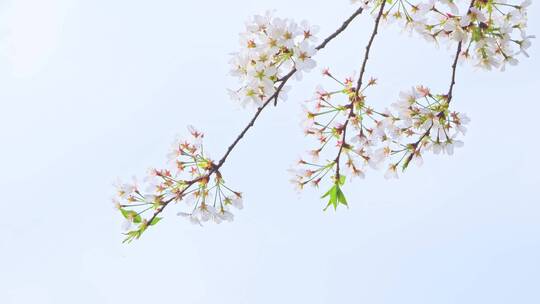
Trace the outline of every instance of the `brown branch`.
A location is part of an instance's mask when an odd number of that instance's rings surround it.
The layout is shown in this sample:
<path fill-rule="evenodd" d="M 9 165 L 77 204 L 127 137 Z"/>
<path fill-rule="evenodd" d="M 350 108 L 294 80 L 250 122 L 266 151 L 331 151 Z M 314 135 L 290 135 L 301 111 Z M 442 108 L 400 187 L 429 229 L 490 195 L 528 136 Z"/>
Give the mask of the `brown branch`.
<path fill-rule="evenodd" d="M 449 105 L 453 98 L 453 92 L 456 82 L 457 65 L 461 54 L 463 45 L 462 41 L 460 41 L 457 47 L 456 52 L 451 68 L 452 71 L 451 76 L 451 80 L 448 93 L 447 94 L 447 102 Z M 419 145 L 423 139 L 430 135 L 433 125 L 431 125 L 424 133 L 417 142 L 413 144 L 414 146 L 415 152 L 420 151 Z M 471 0 L 470 6 L 468 7 L 468 13 L 474 5 L 476 0 Z M 437 115 L 438 116 L 442 115 L 442 112 Z"/>
<path fill-rule="evenodd" d="M 376 18 L 373 30 L 367 45 L 360 71 L 360 74 L 357 83 L 355 94 L 352 99 L 348 107 L 350 107 L 348 116 L 342 129 L 342 138 L 340 148 L 338 152 L 337 156 L 335 160 L 336 166 L 336 175 L 335 173 L 336 182 L 338 182 L 340 178 L 340 160 L 343 150 L 344 146 L 346 146 L 346 138 L 347 128 L 350 120 L 354 115 L 354 104 L 359 97 L 359 92 L 362 85 L 367 63 L 369 56 L 375 37 L 378 33 L 378 29 L 380 22 L 381 18 L 383 14 L 386 1 L 382 1 L 378 14 Z"/>
<path fill-rule="evenodd" d="M 298 71 L 294 68 L 287 74 L 282 79 L 280 84 L 273 95 L 270 96 L 262 106 L 258 108 L 255 114 L 247 125 L 234 141 L 228 148 L 224 156 L 220 160 L 217 165 L 213 167 L 213 169 L 208 173 L 208 177 L 209 176 L 218 171 L 223 165 L 234 148 L 247 132 L 251 127 L 253 127 L 255 122 L 261 113 L 268 105 L 272 100 L 277 100 L 280 93 L 288 80 Z"/>
<path fill-rule="evenodd" d="M 448 93 L 447 94 L 447 100 L 448 104 L 452 101 L 453 95 L 453 91 L 456 81 L 456 76 L 457 66 L 462 50 L 462 48 L 463 44 L 461 40 L 458 44 L 458 45 L 455 57 L 452 66 L 452 72 L 451 81 Z M 472 0 L 469 7 L 468 12 L 470 12 L 470 10 L 474 5 L 476 0 Z"/>
<path fill-rule="evenodd" d="M 334 39 L 344 31 L 354 19 L 358 16 L 363 12 L 363 7 L 359 7 L 346 21 L 343 22 L 342 26 L 324 40 L 320 45 L 316 47 L 316 50 L 320 50 L 326 47 L 326 45 Z"/>
<path fill-rule="evenodd" d="M 457 51 L 452 66 L 452 72 L 451 81 L 448 93 L 447 92 L 447 97 L 448 103 L 450 103 L 452 99 L 453 95 L 453 91 L 456 81 L 456 75 L 457 65 L 462 49 L 462 43 L 461 40 L 458 44 Z"/>
<path fill-rule="evenodd" d="M 329 36 L 319 45 L 315 48 L 318 51 L 325 48 L 328 43 L 329 43 L 338 36 L 344 31 L 345 31 L 352 21 L 363 12 L 363 8 L 361 7 L 360 7 L 346 20 L 343 23 L 336 31 Z M 277 80 L 279 81 L 283 81 L 286 77 L 288 81 L 288 79 L 287 75 Z M 274 101 L 274 105 L 277 105 L 277 98 L 275 98 Z M 293 75 L 296 71 L 296 69 L 293 69 Z"/>
<path fill-rule="evenodd" d="M 230 154 L 244 136 L 254 124 L 264 109 L 273 101 L 277 102 L 280 94 L 288 80 L 298 71 L 294 68 L 287 74 L 278 80 L 280 83 L 275 92 L 259 107 L 250 121 L 228 148 L 226 152 L 216 165 L 215 163 L 206 175 L 186 182 L 184 189 L 174 197 L 162 202 L 161 206 L 155 210 L 153 215 L 146 221 L 148 225 L 153 222 L 154 219 L 173 201 L 181 198 L 188 189 L 195 184 L 204 180 L 208 180 L 213 175 L 219 172 L 220 169 L 225 163 Z M 316 50 L 324 49 L 327 45 L 330 42 L 338 36 L 344 31 L 345 31 L 352 21 L 363 12 L 363 8 L 360 7 L 335 31 L 325 39 L 321 44 L 316 47 Z"/>

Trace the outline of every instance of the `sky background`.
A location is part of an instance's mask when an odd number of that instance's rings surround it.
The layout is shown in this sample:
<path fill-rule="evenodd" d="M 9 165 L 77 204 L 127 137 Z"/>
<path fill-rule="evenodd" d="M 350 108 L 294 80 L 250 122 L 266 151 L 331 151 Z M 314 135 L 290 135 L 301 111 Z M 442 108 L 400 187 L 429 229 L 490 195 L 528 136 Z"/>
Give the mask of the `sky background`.
<path fill-rule="evenodd" d="M 177 134 L 186 134 L 185 125 L 192 124 L 206 132 L 206 148 L 214 158 L 219 158 L 253 113 L 229 100 L 225 89 L 237 84 L 228 74 L 228 54 L 238 49 L 237 36 L 248 16 L 277 8 L 277 15 L 305 19 L 321 26 L 321 37 L 335 30 L 355 9 L 346 1 L 285 0 L 175 1 L 0 0 L 0 194 L 0 303 L 12 304 L 117 303 L 452 303 L 540 303 L 540 195 L 538 125 L 539 52 L 535 40 L 530 58 L 504 72 L 483 72 L 467 65 L 459 68 L 453 106 L 473 118 L 463 147 L 453 156 L 426 156 L 424 167 L 412 169 L 398 181 L 385 181 L 382 172 L 368 172 L 366 180 L 346 184 L 350 208 L 324 213 L 319 191 L 308 190 L 298 196 L 289 183 L 288 167 L 310 145 L 299 127 L 301 104 L 321 81 L 319 69 L 328 66 L 342 77 L 357 71 L 373 20 L 364 16 L 353 23 L 350 29 L 317 56 L 318 70 L 295 84 L 287 102 L 268 109 L 230 157 L 222 171 L 230 184 L 244 192 L 245 206 L 232 224 L 193 226 L 175 215 L 177 209 L 166 210 L 166 218 L 140 240 L 129 245 L 121 245 L 121 217 L 111 203 L 114 179 L 143 175 L 148 167 L 164 165 L 169 146 Z M 443 93 L 448 87 L 452 52 L 400 33 L 395 26 L 380 31 L 366 75 L 379 78 L 379 84 L 369 97 L 382 107 L 396 100 L 399 91 L 421 83 Z M 540 34 L 540 12 L 536 2 L 530 9 L 530 32 Z"/>

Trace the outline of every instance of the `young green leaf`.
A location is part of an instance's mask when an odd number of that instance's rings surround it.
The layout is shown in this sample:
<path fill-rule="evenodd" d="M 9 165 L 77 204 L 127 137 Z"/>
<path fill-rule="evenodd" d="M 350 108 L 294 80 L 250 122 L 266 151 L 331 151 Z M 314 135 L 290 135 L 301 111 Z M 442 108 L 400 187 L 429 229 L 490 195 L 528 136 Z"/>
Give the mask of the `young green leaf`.
<path fill-rule="evenodd" d="M 160 217 L 155 217 L 150 223 L 149 225 L 151 226 L 155 225 L 160 221 L 163 219 Z"/>
<path fill-rule="evenodd" d="M 326 211 L 330 206 L 334 206 L 335 211 L 337 208 L 338 203 L 337 192 L 339 186 L 336 183 L 329 191 L 324 194 L 321 198 L 329 197 L 329 200 L 327 206 L 322 210 Z"/>
<path fill-rule="evenodd" d="M 142 221 L 142 217 L 136 212 L 131 210 L 120 209 L 120 210 L 122 214 L 126 219 L 131 220 L 135 223 L 139 223 Z"/>
<path fill-rule="evenodd" d="M 337 191 L 337 198 L 339 202 L 340 203 L 348 207 L 348 204 L 345 196 L 341 189 L 338 186 Z"/>

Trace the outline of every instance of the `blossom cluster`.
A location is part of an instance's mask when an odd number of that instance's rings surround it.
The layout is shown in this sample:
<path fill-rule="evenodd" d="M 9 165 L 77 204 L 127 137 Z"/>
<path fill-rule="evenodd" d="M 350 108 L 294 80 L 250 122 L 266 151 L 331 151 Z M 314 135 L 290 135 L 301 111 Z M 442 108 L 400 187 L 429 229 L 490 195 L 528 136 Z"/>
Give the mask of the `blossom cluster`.
<path fill-rule="evenodd" d="M 497 1 L 487 0 L 468 1 L 446 0 L 433 0 L 413 3 L 409 1 L 399 0 L 391 0 L 392 4 L 385 11 L 383 17 L 387 23 L 397 23 L 405 30 L 418 33 L 428 41 L 454 43 L 461 43 L 464 47 L 461 51 L 461 60 L 471 60 L 476 66 L 489 70 L 493 68 L 504 70 L 507 64 L 514 65 L 518 64 L 518 56 L 522 54 L 528 57 L 527 50 L 531 44 L 531 38 L 535 37 L 527 34 L 527 8 L 532 4 L 531 0 L 526 0 L 521 2 L 501 0 Z M 380 1 L 353 1 L 353 3 L 360 2 L 365 6 L 378 6 Z"/>
<path fill-rule="evenodd" d="M 356 84 L 351 77 L 339 81 L 327 68 L 322 74 L 337 83 L 337 89 L 328 91 L 318 86 L 315 96 L 305 107 L 304 131 L 307 136 L 315 138 L 317 145 L 299 160 L 293 172 L 293 183 L 301 190 L 307 185 L 318 187 L 328 180 L 331 188 L 322 195 L 329 200 L 325 208 L 349 205 L 341 188 L 349 177 L 364 178 L 368 168 L 386 170 L 384 176 L 388 179 L 396 178 L 413 164 L 420 166 L 423 162 L 423 155 L 429 152 L 436 154 L 454 154 L 454 149 L 464 145 L 460 138 L 466 133 L 467 115 L 450 110 L 458 60 L 470 60 L 483 69 L 499 68 L 503 70 L 507 64 L 514 65 L 518 63 L 518 55 L 527 55 L 533 36 L 527 34 L 527 8 L 532 4 L 530 0 L 518 2 L 503 0 L 426 0 L 419 2 L 404 0 L 350 0 L 361 7 L 320 45 L 316 46 L 318 28 L 304 21 L 299 24 L 292 20 L 274 17 L 272 13 L 257 15 L 247 22 L 245 31 L 240 34 L 240 49 L 231 60 L 231 73 L 241 82 L 238 89 L 229 91 L 232 98 L 259 109 L 218 162 L 212 161 L 205 152 L 203 145 L 204 134 L 189 126 L 189 138 L 176 141 L 169 156 L 168 166 L 163 169 L 151 168 L 141 184 L 136 181 L 117 183 L 117 195 L 112 201 L 125 219 L 126 243 L 139 238 L 149 227 L 157 224 L 164 209 L 171 204 L 180 204 L 183 210 L 177 214 L 197 225 L 212 221 L 216 223 L 233 220 L 232 208 L 243 209 L 242 194 L 226 185 L 220 170 L 229 155 L 271 100 L 286 99 L 287 83 L 294 74 L 298 78 L 316 66 L 313 56 L 346 29 L 353 20 L 364 11 L 377 12 L 372 35 L 367 45 L 359 77 Z M 457 46 L 452 69 L 452 81 L 448 93 L 432 93 L 430 89 L 421 85 L 401 93 L 398 100 L 388 108 L 375 109 L 368 102 L 367 91 L 378 83 L 372 78 L 364 84 L 364 75 L 372 44 L 381 23 L 399 23 L 404 30 L 417 33 L 430 41 Z"/>
<path fill-rule="evenodd" d="M 300 79 L 303 72 L 309 72 L 317 65 L 312 57 L 317 53 L 314 44 L 317 40 L 316 35 L 320 29 L 316 26 L 311 26 L 306 20 L 298 24 L 292 20 L 273 17 L 269 11 L 264 15 L 256 15 L 247 23 L 245 32 L 240 34 L 240 51 L 234 54 L 230 62 L 232 75 L 238 77 L 241 84 L 239 89 L 229 91 L 232 98 L 241 101 L 242 105 L 251 105 L 260 106 L 275 94 L 279 85 L 283 81 L 283 77 L 293 69 L 296 69 L 296 77 Z M 286 98 L 283 91 L 278 98 Z"/>
<path fill-rule="evenodd" d="M 294 177 L 292 181 L 300 190 L 309 184 L 316 187 L 326 178 L 331 180 L 332 190 L 336 193 L 334 199 L 330 198 L 329 206 L 337 207 L 339 203 L 346 204 L 346 200 L 340 188 L 343 184 L 346 176 L 365 178 L 366 168 L 379 169 L 386 162 L 385 178 L 398 178 L 398 172 L 406 170 L 412 163 L 421 165 L 423 161 L 422 154 L 426 152 L 453 154 L 455 148 L 464 145 L 458 138 L 467 131 L 465 125 L 470 121 L 465 114 L 450 111 L 448 94 L 432 94 L 429 89 L 423 86 L 414 87 L 410 91 L 401 93 L 398 101 L 392 104 L 392 108 L 378 111 L 368 105 L 365 93 L 368 88 L 376 85 L 377 79 L 372 79 L 357 92 L 351 77 L 341 81 L 326 70 L 322 73 L 337 82 L 341 88 L 329 92 L 319 86 L 313 99 L 309 100 L 305 110 L 304 131 L 306 135 L 316 138 L 318 145 L 307 153 L 310 155 L 299 160 L 297 169 L 293 170 Z"/>
<path fill-rule="evenodd" d="M 175 142 L 168 156 L 168 166 L 164 169 L 153 168 L 148 170 L 148 174 L 140 185 L 134 177 L 132 182 L 120 182 L 116 184 L 117 194 L 113 201 L 116 207 L 121 213 L 125 219 L 126 241 L 138 239 L 147 228 L 156 224 L 162 219 L 158 216 L 168 204 L 182 202 L 185 210 L 177 214 L 188 219 L 191 223 L 200 225 L 204 222 L 212 221 L 216 223 L 233 220 L 234 216 L 231 211 L 231 206 L 239 209 L 243 209 L 242 194 L 227 186 L 220 172 L 216 169 L 216 165 L 204 152 L 203 142 L 204 134 L 190 126 L 189 130 L 190 136 L 186 139 L 180 139 Z"/>

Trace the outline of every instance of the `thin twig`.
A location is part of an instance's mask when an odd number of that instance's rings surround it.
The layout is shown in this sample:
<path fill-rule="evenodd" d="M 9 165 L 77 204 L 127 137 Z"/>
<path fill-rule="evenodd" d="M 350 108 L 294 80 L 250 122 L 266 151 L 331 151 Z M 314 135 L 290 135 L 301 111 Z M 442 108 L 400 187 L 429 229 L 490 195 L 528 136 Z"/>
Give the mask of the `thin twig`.
<path fill-rule="evenodd" d="M 452 101 L 453 95 L 453 91 L 456 81 L 456 76 L 457 66 L 462 50 L 462 41 L 459 41 L 455 57 L 452 66 L 452 72 L 451 81 L 448 93 L 447 94 L 447 100 L 448 104 Z M 469 13 L 471 9 L 474 5 L 476 0 L 472 0 L 469 7 L 468 11 Z"/>
<path fill-rule="evenodd" d="M 448 93 L 446 94 L 448 106 L 453 98 L 453 92 L 456 82 L 457 65 L 461 54 L 463 45 L 461 40 L 457 47 L 456 52 L 451 68 L 452 72 L 451 73 L 451 80 Z M 423 139 L 430 135 L 433 125 L 433 123 L 420 138 L 417 142 L 413 144 L 415 149 L 414 153 L 415 152 L 420 151 L 419 145 Z M 474 5 L 476 0 L 471 0 L 468 10 L 468 13 Z M 440 112 L 437 116 L 441 116 Z"/>
<path fill-rule="evenodd" d="M 355 94 L 352 98 L 351 102 L 348 106 L 350 107 L 348 116 L 342 128 L 342 138 L 340 148 L 338 152 L 337 156 L 335 160 L 336 166 L 336 175 L 335 173 L 336 182 L 338 182 L 340 178 L 340 160 L 343 150 L 346 145 L 346 133 L 348 125 L 350 120 L 354 115 L 354 104 L 358 97 L 359 99 L 359 92 L 363 82 L 363 77 L 365 73 L 367 63 L 371 49 L 374 39 L 378 32 L 378 28 L 380 23 L 381 18 L 383 14 L 386 1 L 381 1 L 380 9 L 376 18 L 374 26 L 373 31 L 368 42 L 362 63 L 359 76 L 356 87 Z"/>
<path fill-rule="evenodd" d="M 315 48 L 318 51 L 325 48 L 327 44 L 337 37 L 344 31 L 345 31 L 352 21 L 363 12 L 364 8 L 360 7 L 346 20 L 343 23 L 338 29 L 329 36 L 319 45 Z M 283 80 L 287 77 L 287 81 L 289 77 L 285 76 L 285 77 L 280 78 L 279 81 Z M 277 98 L 274 98 L 274 105 L 277 105 Z M 296 73 L 296 69 L 293 69 L 292 74 Z M 271 97 L 270 100 L 272 99 Z"/>
<path fill-rule="evenodd" d="M 326 45 L 334 39 L 344 31 L 354 19 L 358 16 L 363 12 L 363 8 L 361 7 L 356 11 L 345 21 L 344 22 L 340 28 L 339 28 L 333 33 L 329 36 L 317 47 L 316 46 L 316 50 L 320 50 L 326 47 Z"/>

